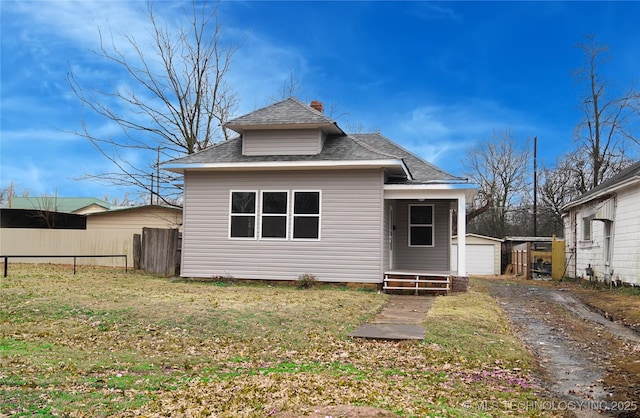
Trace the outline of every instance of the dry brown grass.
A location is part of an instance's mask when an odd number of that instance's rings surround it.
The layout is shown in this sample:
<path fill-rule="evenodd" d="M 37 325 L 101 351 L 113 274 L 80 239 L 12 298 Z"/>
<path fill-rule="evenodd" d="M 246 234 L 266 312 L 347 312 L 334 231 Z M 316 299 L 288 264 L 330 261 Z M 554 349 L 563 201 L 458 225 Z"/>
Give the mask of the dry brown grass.
<path fill-rule="evenodd" d="M 534 400 L 538 391 L 529 375 L 527 354 L 505 326 L 505 320 L 491 298 L 475 293 L 438 298 L 426 323 L 428 342 L 393 342 L 356 340 L 346 337 L 350 331 L 378 311 L 388 298 L 383 294 L 323 287 L 300 291 L 291 286 L 183 282 L 115 270 L 84 268 L 74 277 L 68 267 L 10 265 L 10 278 L 0 280 L 0 415 L 81 416 L 196 416 L 261 417 L 286 410 L 296 413 L 311 410 L 313 405 L 365 405 L 388 410 L 403 416 L 474 416 L 483 412 L 484 402 Z M 496 404 L 490 415 L 519 415 L 519 411 Z M 551 415 L 546 411 L 528 411 L 534 415 Z"/>

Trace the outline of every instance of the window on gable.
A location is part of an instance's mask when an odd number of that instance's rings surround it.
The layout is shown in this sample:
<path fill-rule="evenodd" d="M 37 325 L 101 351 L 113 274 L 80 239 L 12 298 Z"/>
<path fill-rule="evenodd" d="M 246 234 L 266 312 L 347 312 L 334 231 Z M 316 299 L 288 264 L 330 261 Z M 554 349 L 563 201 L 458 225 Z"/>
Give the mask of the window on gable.
<path fill-rule="evenodd" d="M 235 238 L 255 238 L 256 234 L 256 192 L 231 192 L 231 199 L 230 222 L 230 237 Z"/>
<path fill-rule="evenodd" d="M 320 192 L 302 191 L 294 191 L 293 214 L 293 239 L 319 239 L 320 235 Z"/>
<path fill-rule="evenodd" d="M 433 246 L 434 240 L 433 215 L 433 205 L 409 205 L 409 246 Z"/>
<path fill-rule="evenodd" d="M 287 239 L 288 192 L 272 191 L 262 191 L 261 229 L 261 238 L 272 239 Z"/>

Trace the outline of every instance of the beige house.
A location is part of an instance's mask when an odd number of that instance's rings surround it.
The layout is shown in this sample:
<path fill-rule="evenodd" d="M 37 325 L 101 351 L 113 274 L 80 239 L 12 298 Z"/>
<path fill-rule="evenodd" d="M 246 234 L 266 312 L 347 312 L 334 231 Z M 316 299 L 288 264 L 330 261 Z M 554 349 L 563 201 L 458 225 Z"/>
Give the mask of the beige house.
<path fill-rule="evenodd" d="M 2 228 L 0 239 L 0 255 L 127 255 L 128 265 L 132 266 L 133 254 L 133 235 L 142 233 L 142 227 L 159 228 L 180 228 L 182 223 L 182 209 L 178 208 L 153 205 L 130 207 L 86 214 L 86 229 L 11 228 Z M 77 264 L 113 266 L 124 267 L 124 258 L 80 258 Z M 10 262 L 43 263 L 69 263 L 68 259 L 52 258 L 26 258 L 24 259 L 11 259 Z"/>
<path fill-rule="evenodd" d="M 163 168 L 184 175 L 184 216 L 181 269 L 181 276 L 203 278 L 228 275 L 245 279 L 294 280 L 304 273 L 314 274 L 319 280 L 330 282 L 383 283 L 386 277 L 467 277 L 465 249 L 465 205 L 476 190 L 465 179 L 452 175 L 425 161 L 378 133 L 364 134 L 347 134 L 331 119 L 324 114 L 322 103 L 313 101 L 309 107 L 293 97 L 230 121 L 224 126 L 239 133 L 238 137 L 189 156 L 164 163 Z M 456 263 L 451 267 L 452 211 L 461 235 Z"/>
<path fill-rule="evenodd" d="M 108 211 L 98 212 L 94 212 L 87 215 L 87 230 L 110 230 L 127 231 L 133 233 L 140 233 L 142 227 L 157 228 L 179 228 L 182 224 L 182 208 L 178 208 L 158 205 L 147 205 L 145 206 L 129 207 L 114 209 Z"/>

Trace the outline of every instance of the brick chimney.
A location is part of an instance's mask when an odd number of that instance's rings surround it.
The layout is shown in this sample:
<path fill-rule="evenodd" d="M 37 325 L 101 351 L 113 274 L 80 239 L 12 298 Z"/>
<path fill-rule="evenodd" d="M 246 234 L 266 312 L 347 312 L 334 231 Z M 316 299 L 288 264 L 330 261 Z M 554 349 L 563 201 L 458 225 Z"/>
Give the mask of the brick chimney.
<path fill-rule="evenodd" d="M 324 111 L 324 106 L 322 102 L 320 101 L 314 100 L 310 102 L 310 107 L 316 110 L 321 113 L 325 112 Z"/>

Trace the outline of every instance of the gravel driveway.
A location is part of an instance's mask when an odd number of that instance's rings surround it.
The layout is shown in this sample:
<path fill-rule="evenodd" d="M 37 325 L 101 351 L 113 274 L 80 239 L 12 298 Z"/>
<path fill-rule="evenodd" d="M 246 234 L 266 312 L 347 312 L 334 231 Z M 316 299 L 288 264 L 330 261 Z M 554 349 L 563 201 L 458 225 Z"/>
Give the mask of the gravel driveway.
<path fill-rule="evenodd" d="M 605 416 L 628 417 L 640 417 L 640 374 L 635 372 L 636 368 L 626 366 L 630 358 L 640 361 L 640 335 L 634 331 L 611 321 L 592 311 L 570 293 L 568 289 L 551 289 L 533 281 L 521 282 L 509 282 L 498 280 L 482 281 L 504 309 L 513 325 L 517 334 L 539 361 L 542 381 L 546 383 L 547 389 L 565 402 L 553 407 L 564 415 L 573 413 L 578 417 L 600 417 Z"/>

